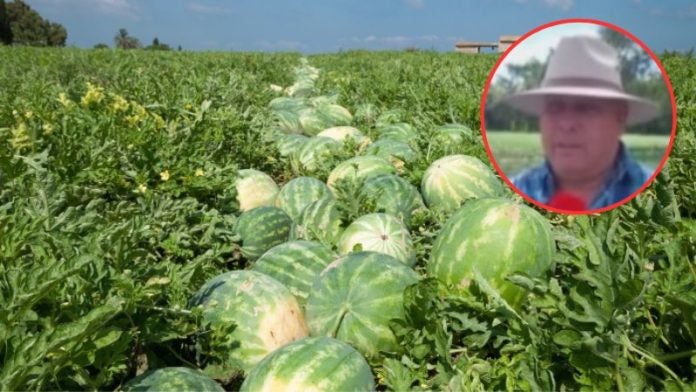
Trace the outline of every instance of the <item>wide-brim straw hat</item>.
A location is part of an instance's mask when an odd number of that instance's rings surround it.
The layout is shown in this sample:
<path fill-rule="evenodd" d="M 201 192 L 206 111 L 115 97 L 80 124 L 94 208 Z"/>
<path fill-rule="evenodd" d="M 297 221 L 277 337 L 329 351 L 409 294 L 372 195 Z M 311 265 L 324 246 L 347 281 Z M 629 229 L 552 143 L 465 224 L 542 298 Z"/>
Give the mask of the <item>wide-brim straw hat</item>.
<path fill-rule="evenodd" d="M 546 98 L 550 96 L 569 96 L 614 99 L 626 102 L 628 107 L 627 124 L 633 125 L 653 120 L 659 113 L 659 108 L 654 102 L 628 93 L 624 90 L 621 79 L 619 56 L 614 48 L 598 38 L 587 36 L 563 37 L 550 59 L 540 87 L 512 94 L 502 98 L 497 104 L 507 104 L 525 113 L 537 116 L 541 114 L 545 105 Z"/>

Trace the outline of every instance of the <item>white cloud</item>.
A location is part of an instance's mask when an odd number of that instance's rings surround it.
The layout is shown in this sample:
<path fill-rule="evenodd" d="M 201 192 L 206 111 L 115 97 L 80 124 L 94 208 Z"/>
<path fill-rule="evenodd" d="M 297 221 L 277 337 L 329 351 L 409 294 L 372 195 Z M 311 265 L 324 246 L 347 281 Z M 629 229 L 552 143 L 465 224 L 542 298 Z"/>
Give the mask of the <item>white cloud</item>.
<path fill-rule="evenodd" d="M 212 15 L 221 14 L 227 14 L 231 12 L 230 8 L 216 5 L 207 4 L 196 2 L 189 3 L 187 9 L 195 13 L 202 14 L 214 14 Z"/>

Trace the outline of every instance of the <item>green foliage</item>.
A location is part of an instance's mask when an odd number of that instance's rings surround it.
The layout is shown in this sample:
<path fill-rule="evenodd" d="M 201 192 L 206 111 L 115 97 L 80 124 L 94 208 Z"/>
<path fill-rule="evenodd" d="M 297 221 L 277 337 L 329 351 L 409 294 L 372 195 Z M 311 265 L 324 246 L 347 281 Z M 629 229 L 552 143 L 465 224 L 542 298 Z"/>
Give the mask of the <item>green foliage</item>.
<path fill-rule="evenodd" d="M 40 46 L 65 46 L 67 38 L 67 30 L 60 24 L 43 19 L 40 15 L 22 0 L 14 0 L 13 2 L 0 5 L 0 32 L 2 32 L 3 43 L 13 43 L 17 45 Z M 4 12 L 5 7 L 7 12 L 6 17 L 10 29 L 9 33 L 5 30 L 7 25 L 3 21 Z"/>
<path fill-rule="evenodd" d="M 115 389 L 145 370 L 171 366 L 212 367 L 239 344 L 226 338 L 235 326 L 217 329 L 204 325 L 196 311 L 186 308 L 191 295 L 210 278 L 230 269 L 245 268 L 247 262 L 236 249 L 233 228 L 239 214 L 233 182 L 239 168 L 263 170 L 280 185 L 299 175 L 312 175 L 324 181 L 335 165 L 361 152 L 359 145 L 349 143 L 311 173 L 293 169 L 286 158 L 279 157 L 275 143 L 274 120 L 267 103 L 278 96 L 268 85 L 291 86 L 298 54 L 212 53 L 55 49 L 0 47 L 0 303 L 0 390 L 50 390 Z M 666 169 L 642 196 L 614 211 L 596 216 L 571 218 L 539 210 L 551 222 L 557 245 L 556 270 L 543 280 L 517 275 L 508 279 L 531 292 L 519 311 L 512 310 L 483 279 L 474 281 L 466 293 L 427 279 L 405 290 L 405 316 L 390 323 L 405 354 L 385 353 L 386 361 L 372 366 L 380 388 L 472 390 L 691 390 L 695 389 L 696 329 L 694 287 L 696 279 L 696 170 L 696 63 L 693 56 L 670 53 L 661 58 L 674 84 L 679 117 L 677 135 Z M 322 70 L 314 88 L 323 95 L 338 94 L 338 103 L 355 114 L 353 125 L 375 141 L 379 125 L 409 122 L 419 134 L 409 142 L 418 156 L 400 167 L 398 174 L 417 188 L 428 164 L 445 155 L 467 154 L 488 162 L 481 136 L 474 132 L 456 143 L 432 136 L 436 126 L 457 122 L 478 130 L 481 91 L 495 57 L 423 52 L 356 52 L 311 56 L 309 62 Z M 417 255 L 415 270 L 421 273 L 446 216 L 423 208 L 414 212 L 408 225 Z M 337 201 L 346 224 L 376 207 L 362 197 L 358 181 L 338 184 Z M 240 379 L 224 385 L 234 389 Z"/>

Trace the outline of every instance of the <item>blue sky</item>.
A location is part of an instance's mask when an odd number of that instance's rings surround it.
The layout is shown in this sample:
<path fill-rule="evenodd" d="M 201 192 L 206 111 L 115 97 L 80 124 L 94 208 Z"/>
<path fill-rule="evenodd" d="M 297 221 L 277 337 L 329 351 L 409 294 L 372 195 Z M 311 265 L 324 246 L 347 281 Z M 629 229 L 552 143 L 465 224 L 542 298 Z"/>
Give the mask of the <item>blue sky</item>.
<path fill-rule="evenodd" d="M 369 0 L 101 0 L 24 0 L 44 17 L 64 25 L 68 31 L 68 46 L 89 47 L 101 42 L 113 45 L 113 38 L 119 28 L 125 28 L 147 45 L 156 36 L 162 42 L 190 50 L 299 51 L 306 53 L 332 52 L 350 49 L 400 49 L 411 47 L 449 51 L 457 40 L 496 41 L 500 35 L 521 35 L 542 24 L 565 18 L 593 18 L 615 24 L 631 32 L 657 53 L 666 49 L 687 50 L 696 46 L 696 0 Z"/>

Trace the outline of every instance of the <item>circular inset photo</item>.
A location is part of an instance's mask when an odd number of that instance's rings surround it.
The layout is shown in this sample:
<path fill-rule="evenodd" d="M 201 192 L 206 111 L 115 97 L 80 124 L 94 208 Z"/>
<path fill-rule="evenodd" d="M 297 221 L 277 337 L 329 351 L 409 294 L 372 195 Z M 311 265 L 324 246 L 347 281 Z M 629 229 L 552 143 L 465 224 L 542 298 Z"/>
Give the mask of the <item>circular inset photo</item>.
<path fill-rule="evenodd" d="M 523 36 L 503 54 L 489 76 L 482 100 L 481 120 L 483 136 L 490 159 L 506 183 L 527 200 L 551 211 L 570 214 L 583 214 L 607 211 L 628 202 L 649 185 L 662 168 L 670 152 L 676 128 L 676 111 L 672 88 L 662 65 L 649 48 L 625 30 L 602 21 L 573 19 L 555 22 L 540 27 Z"/>

